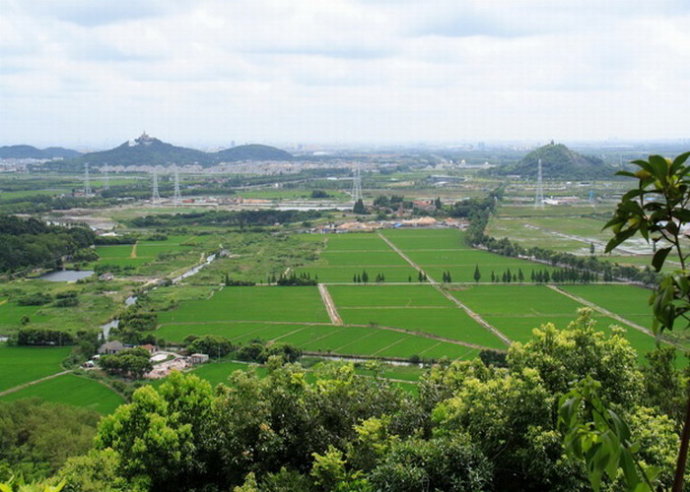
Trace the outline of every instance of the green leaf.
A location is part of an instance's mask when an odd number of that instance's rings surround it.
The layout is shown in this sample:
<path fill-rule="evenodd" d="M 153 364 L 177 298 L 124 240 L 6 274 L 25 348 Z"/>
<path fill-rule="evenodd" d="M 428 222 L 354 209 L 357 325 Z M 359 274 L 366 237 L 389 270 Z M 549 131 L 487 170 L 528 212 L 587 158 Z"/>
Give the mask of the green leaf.
<path fill-rule="evenodd" d="M 672 247 L 665 247 L 667 248 L 658 249 L 654 255 L 652 261 L 652 265 L 658 273 L 662 268 L 664 263 L 668 255 L 672 249 Z"/>
<path fill-rule="evenodd" d="M 681 154 L 674 159 L 672 167 L 673 171 L 677 171 L 685 162 L 690 156 L 690 152 L 686 152 L 686 153 Z"/>

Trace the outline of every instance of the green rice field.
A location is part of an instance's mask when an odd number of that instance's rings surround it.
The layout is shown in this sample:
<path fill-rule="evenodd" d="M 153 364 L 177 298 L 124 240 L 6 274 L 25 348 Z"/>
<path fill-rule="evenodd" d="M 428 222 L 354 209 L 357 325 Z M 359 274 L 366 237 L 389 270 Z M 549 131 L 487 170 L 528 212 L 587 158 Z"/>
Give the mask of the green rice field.
<path fill-rule="evenodd" d="M 215 293 L 210 299 L 183 301 L 177 309 L 160 313 L 159 320 L 160 324 L 179 323 L 190 323 L 228 321 L 265 321 L 302 322 L 328 322 L 329 318 L 316 287 L 227 287 Z"/>
<path fill-rule="evenodd" d="M 70 352 L 71 347 L 10 347 L 4 344 L 0 344 L 0 392 L 31 381 L 57 373 L 63 370 L 60 364 Z"/>
<path fill-rule="evenodd" d="M 109 388 L 95 380 L 72 374 L 66 374 L 27 387 L 1 397 L 6 401 L 13 401 L 21 399 L 37 397 L 47 401 L 72 405 L 93 410 L 104 415 L 113 412 L 120 404 L 124 403 L 124 399 Z"/>

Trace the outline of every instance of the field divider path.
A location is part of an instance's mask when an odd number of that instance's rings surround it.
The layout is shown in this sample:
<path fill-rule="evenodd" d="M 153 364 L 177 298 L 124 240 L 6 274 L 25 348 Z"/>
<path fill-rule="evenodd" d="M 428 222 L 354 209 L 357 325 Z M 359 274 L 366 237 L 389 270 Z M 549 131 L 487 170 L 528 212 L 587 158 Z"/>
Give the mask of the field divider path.
<path fill-rule="evenodd" d="M 343 325 L 343 321 L 338 312 L 334 302 L 327 288 L 323 283 L 319 283 L 318 288 L 320 295 L 328 314 L 331 321 L 333 325 L 341 326 Z"/>
<path fill-rule="evenodd" d="M 132 259 L 136 259 L 137 257 L 137 247 L 138 241 L 135 241 L 135 242 L 132 247 L 130 254 L 130 258 Z"/>
<path fill-rule="evenodd" d="M 0 397 L 19 391 L 25 388 L 42 382 L 48 380 L 67 374 L 72 373 L 74 370 L 66 370 L 54 374 L 19 385 L 0 392 Z"/>
<path fill-rule="evenodd" d="M 626 319 L 621 316 L 606 309 L 585 299 L 565 291 L 555 285 L 547 284 L 547 286 L 554 291 L 590 308 L 606 316 L 610 317 L 627 325 L 656 339 L 656 337 L 651 330 Z"/>
<path fill-rule="evenodd" d="M 393 243 L 380 232 L 376 234 L 409 264 L 414 268 L 424 274 L 431 285 L 440 293 L 459 308 L 463 310 L 475 321 L 481 326 L 492 333 L 508 346 L 513 342 L 505 335 L 459 300 L 446 291 L 442 286 L 406 255 Z"/>

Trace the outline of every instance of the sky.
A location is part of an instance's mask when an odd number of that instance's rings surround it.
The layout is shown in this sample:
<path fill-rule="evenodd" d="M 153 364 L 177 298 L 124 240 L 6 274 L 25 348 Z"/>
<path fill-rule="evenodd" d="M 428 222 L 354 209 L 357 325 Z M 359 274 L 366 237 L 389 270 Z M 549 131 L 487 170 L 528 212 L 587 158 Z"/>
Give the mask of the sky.
<path fill-rule="evenodd" d="M 107 148 L 138 136 L 143 130 L 165 141 L 204 149 L 248 142 L 283 144 L 404 144 L 523 140 L 593 141 L 690 138 L 690 2 L 684 0 L 56 0 L 0 0 L 0 144 L 60 145 L 81 148 Z"/>

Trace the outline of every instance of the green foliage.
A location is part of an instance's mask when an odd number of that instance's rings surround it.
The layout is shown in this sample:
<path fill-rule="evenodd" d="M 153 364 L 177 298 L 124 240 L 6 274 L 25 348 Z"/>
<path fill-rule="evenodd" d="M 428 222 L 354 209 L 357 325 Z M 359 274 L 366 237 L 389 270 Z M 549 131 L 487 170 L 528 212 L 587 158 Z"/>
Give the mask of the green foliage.
<path fill-rule="evenodd" d="M 650 301 L 654 315 L 654 331 L 673 330 L 676 320 L 685 320 L 685 328 L 690 327 L 690 277 L 686 268 L 686 262 L 690 254 L 684 251 L 686 235 L 683 231 L 684 226 L 690 222 L 690 211 L 688 207 L 690 200 L 690 167 L 685 165 L 690 153 L 686 152 L 671 160 L 658 155 L 650 155 L 647 161 L 639 160 L 633 162 L 639 169 L 635 172 L 621 171 L 617 174 L 637 179 L 637 187 L 624 194 L 612 218 L 604 227 L 612 229 L 614 236 L 605 247 L 607 253 L 626 240 L 638 234 L 654 244 L 655 254 L 651 262 L 657 272 L 661 271 L 669 254 L 673 251 L 680 265 L 681 269 L 663 275 Z M 680 492 L 684 480 L 683 474 L 687 464 L 688 449 L 690 445 L 690 392 L 686 392 L 687 404 L 673 487 L 674 492 Z"/>
<path fill-rule="evenodd" d="M 206 354 L 213 358 L 219 358 L 223 357 L 232 351 L 234 347 L 230 341 L 223 337 L 210 335 L 206 335 L 194 339 L 192 342 L 187 345 L 187 350 L 191 353 L 201 353 Z"/>
<path fill-rule="evenodd" d="M 358 214 L 366 214 L 368 213 L 366 208 L 362 200 L 363 199 L 358 199 L 355 203 L 353 207 L 353 213 Z"/>
<path fill-rule="evenodd" d="M 3 475 L 3 465 L 27 480 L 39 480 L 47 477 L 56 472 L 64 463 L 68 457 L 78 455 L 87 451 L 91 445 L 94 436 L 99 415 L 92 411 L 59 404 L 49 403 L 36 399 L 24 399 L 12 402 L 0 402 L 0 468 L 0 480 L 9 480 L 12 476 Z"/>
<path fill-rule="evenodd" d="M 111 375 L 115 375 L 137 379 L 141 378 L 145 373 L 149 372 L 154 368 L 150 360 L 150 355 L 147 350 L 139 348 L 133 349 L 126 349 L 114 354 L 108 355 L 103 355 L 99 360 L 100 367 Z"/>
<path fill-rule="evenodd" d="M 586 378 L 581 381 L 568 393 L 561 397 L 559 408 L 559 425 L 564 435 L 565 450 L 573 457 L 584 462 L 587 475 L 594 490 L 601 490 L 602 480 L 606 474 L 612 481 L 618 479 L 619 469 L 623 472 L 623 481 L 626 489 L 642 492 L 655 490 L 654 483 L 659 472 L 656 467 L 646 466 L 636 460 L 634 455 L 640 448 L 638 443 L 633 442 L 631 430 L 623 419 L 603 402 L 597 394 L 601 384 L 590 378 Z"/>
<path fill-rule="evenodd" d="M 19 306 L 39 306 L 47 304 L 52 301 L 52 296 L 49 294 L 41 292 L 34 292 L 36 293 L 27 294 L 20 297 L 16 301 Z"/>
<path fill-rule="evenodd" d="M 34 218 L 21 219 L 14 216 L 0 215 L 0 242 L 3 246 L 0 250 L 0 272 L 12 272 L 24 269 L 39 267 L 55 268 L 59 265 L 62 256 L 70 255 L 93 244 L 95 235 L 91 230 L 85 227 L 77 227 L 69 228 L 57 226 L 50 226 Z"/>

